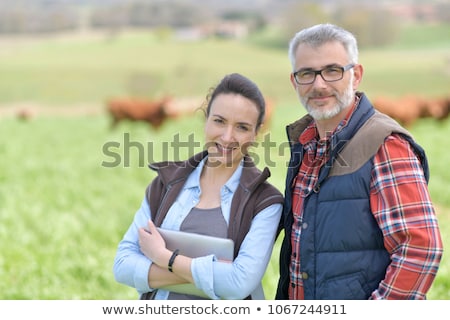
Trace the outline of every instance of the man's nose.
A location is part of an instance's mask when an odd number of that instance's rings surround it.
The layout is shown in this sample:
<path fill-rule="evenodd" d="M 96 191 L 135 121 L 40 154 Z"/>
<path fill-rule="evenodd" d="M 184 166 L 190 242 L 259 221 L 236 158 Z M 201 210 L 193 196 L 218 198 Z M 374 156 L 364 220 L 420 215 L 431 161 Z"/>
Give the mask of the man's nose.
<path fill-rule="evenodd" d="M 326 82 L 322 76 L 322 74 L 316 74 L 316 76 L 312 84 L 314 86 L 319 87 L 323 87 L 327 86 L 327 80 Z"/>

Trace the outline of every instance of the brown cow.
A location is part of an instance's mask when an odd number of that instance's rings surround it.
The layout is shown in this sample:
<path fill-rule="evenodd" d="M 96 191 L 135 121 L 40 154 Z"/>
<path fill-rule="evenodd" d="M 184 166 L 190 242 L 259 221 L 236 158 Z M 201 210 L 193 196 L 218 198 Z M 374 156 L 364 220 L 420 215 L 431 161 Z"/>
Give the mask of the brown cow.
<path fill-rule="evenodd" d="M 193 96 L 189 97 L 174 97 L 167 102 L 165 106 L 165 113 L 171 118 L 175 119 L 187 116 L 190 116 L 194 114 L 198 111 L 201 111 L 203 106 L 205 102 L 205 98 L 198 96 Z"/>
<path fill-rule="evenodd" d="M 395 99 L 383 97 L 378 97 L 373 100 L 373 104 L 376 109 L 392 117 L 406 127 L 410 126 L 417 120 L 421 118 L 432 118 L 438 120 L 444 120 L 450 115 L 450 98 L 428 98 L 411 95 L 405 95 L 405 96 Z"/>
<path fill-rule="evenodd" d="M 19 109 L 18 109 L 16 113 L 16 116 L 19 120 L 26 121 L 30 120 L 36 116 L 36 110 L 30 107 L 23 107 Z"/>
<path fill-rule="evenodd" d="M 153 128 L 158 129 L 168 117 L 165 111 L 165 104 L 172 98 L 168 97 L 164 97 L 156 100 L 147 100 L 135 98 L 119 98 L 113 99 L 107 102 L 107 109 L 112 117 L 112 127 L 115 127 L 121 120 L 142 121 L 149 123 Z"/>
<path fill-rule="evenodd" d="M 449 116 L 450 112 L 450 97 L 446 98 L 442 97 L 440 98 L 430 98 L 426 100 L 426 115 L 427 117 L 431 117 L 437 120 L 443 120 L 445 119 Z"/>
<path fill-rule="evenodd" d="M 373 100 L 373 104 L 376 109 L 385 114 L 393 118 L 406 127 L 411 126 L 417 119 L 422 118 L 426 115 L 426 106 L 425 99 L 412 95 L 407 95 L 396 99 L 384 97 L 378 97 Z"/>

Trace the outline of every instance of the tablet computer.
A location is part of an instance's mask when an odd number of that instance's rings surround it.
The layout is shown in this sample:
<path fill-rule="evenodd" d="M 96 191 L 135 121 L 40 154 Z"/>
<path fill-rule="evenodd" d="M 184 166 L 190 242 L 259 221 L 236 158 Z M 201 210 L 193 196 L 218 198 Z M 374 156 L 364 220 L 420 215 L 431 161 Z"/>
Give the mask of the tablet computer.
<path fill-rule="evenodd" d="M 193 258 L 214 254 L 220 260 L 227 260 L 232 261 L 234 253 L 234 241 L 230 239 L 210 236 L 187 232 L 158 228 L 158 230 L 164 239 L 165 240 L 167 249 L 173 251 L 178 248 L 180 254 Z"/>
<path fill-rule="evenodd" d="M 166 243 L 166 248 L 172 251 L 179 249 L 179 254 L 193 258 L 214 254 L 219 260 L 224 260 L 233 261 L 234 251 L 234 241 L 230 239 L 210 236 L 187 232 L 157 228 Z M 188 283 L 190 284 L 185 284 L 166 286 L 161 289 L 184 294 L 190 294 L 206 298 L 208 298 L 204 293 L 204 292 L 196 288 L 194 284 Z"/>

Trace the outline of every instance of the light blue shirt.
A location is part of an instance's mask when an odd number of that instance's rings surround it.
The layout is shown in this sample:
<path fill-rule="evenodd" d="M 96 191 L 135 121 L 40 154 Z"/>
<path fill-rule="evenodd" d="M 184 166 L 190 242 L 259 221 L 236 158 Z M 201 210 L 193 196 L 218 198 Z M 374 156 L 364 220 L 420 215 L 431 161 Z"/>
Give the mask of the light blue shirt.
<path fill-rule="evenodd" d="M 232 263 L 220 262 L 212 255 L 192 259 L 191 270 L 195 286 L 203 291 L 212 299 L 243 299 L 249 295 L 261 285 L 261 281 L 271 257 L 275 237 L 282 209 L 282 204 L 274 204 L 261 211 L 254 217 L 249 231 L 241 245 L 238 255 Z M 119 244 L 114 263 L 113 271 L 117 281 L 135 288 L 140 294 L 155 290 L 148 285 L 148 273 L 152 262 L 140 251 L 138 241 L 138 228 L 147 227 L 151 215 L 148 201 L 144 198 L 140 207 L 136 213 L 133 222 Z M 204 159 L 188 178 L 178 197 L 169 210 L 161 226 L 166 229 L 179 230 L 182 222 L 199 200 L 201 192 L 200 185 L 200 176 L 204 163 Z M 230 211 L 233 195 L 238 186 L 243 167 L 242 163 L 235 172 L 221 189 L 221 209 L 225 220 L 229 225 Z M 167 299 L 170 292 L 159 289 L 154 299 Z"/>

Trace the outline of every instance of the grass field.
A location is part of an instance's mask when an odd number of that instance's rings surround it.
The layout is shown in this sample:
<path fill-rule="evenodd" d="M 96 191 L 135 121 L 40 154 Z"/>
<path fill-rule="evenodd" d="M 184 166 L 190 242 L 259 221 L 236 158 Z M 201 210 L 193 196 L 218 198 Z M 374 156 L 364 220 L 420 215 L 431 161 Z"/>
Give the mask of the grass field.
<path fill-rule="evenodd" d="M 55 114 L 39 114 L 29 122 L 21 121 L 12 116 L 0 116 L 0 240 L 0 299 L 137 299 L 134 289 L 117 284 L 113 278 L 112 267 L 116 247 L 140 203 L 146 186 L 153 177 L 153 173 L 139 162 L 139 157 L 149 160 L 161 160 L 164 142 L 172 141 L 178 132 L 181 138 L 194 134 L 196 139 L 202 140 L 202 117 L 198 115 L 165 124 L 160 131 L 154 131 L 144 124 L 123 123 L 114 131 L 109 130 L 109 120 L 102 112 L 103 101 L 108 97 L 136 92 L 146 95 L 176 94 L 182 96 L 202 95 L 226 73 L 236 71 L 252 77 L 266 93 L 278 102 L 270 132 L 272 141 L 284 142 L 284 126 L 304 113 L 288 81 L 289 65 L 286 52 L 243 43 L 213 40 L 203 43 L 180 43 L 167 39 L 163 41 L 144 33 L 135 33 L 112 39 L 100 36 L 34 40 L 26 39 L 0 40 L 0 110 L 16 104 L 43 105 L 67 111 Z M 398 95 L 409 92 L 431 96 L 448 94 L 450 72 L 448 62 L 448 42 L 440 43 L 437 36 L 436 41 L 426 47 L 403 44 L 397 48 L 372 49 L 361 52 L 361 62 L 367 67 L 362 88 L 369 96 L 380 94 Z M 430 120 L 422 120 L 409 129 L 428 152 L 431 170 L 430 192 L 436 205 L 445 247 L 450 246 L 450 173 L 447 168 L 450 156 L 446 141 L 450 133 L 450 120 L 440 123 Z M 445 255 L 435 282 L 429 294 L 429 299 L 450 299 L 450 262 Z M 272 181 L 281 191 L 284 186 L 285 163 L 288 156 L 275 149 L 270 151 Z M 278 241 L 263 283 L 269 299 L 273 297 L 277 279 L 277 257 L 279 246 Z M 117 151 L 124 161 L 119 166 L 110 167 L 103 165 L 109 160 L 104 151 L 105 144 L 112 141 L 121 143 Z M 125 132 L 133 140 L 146 146 L 144 155 L 125 144 Z M 75 115 L 68 111 L 74 106 L 91 106 L 97 112 Z M 168 157 L 185 157 L 189 150 L 169 150 Z M 257 147 L 254 151 L 267 161 L 265 151 Z"/>

